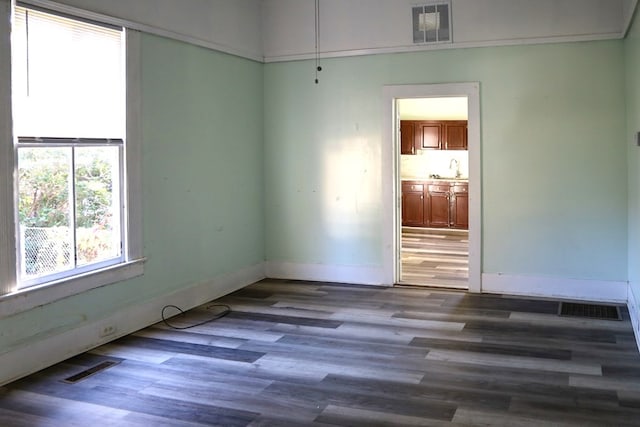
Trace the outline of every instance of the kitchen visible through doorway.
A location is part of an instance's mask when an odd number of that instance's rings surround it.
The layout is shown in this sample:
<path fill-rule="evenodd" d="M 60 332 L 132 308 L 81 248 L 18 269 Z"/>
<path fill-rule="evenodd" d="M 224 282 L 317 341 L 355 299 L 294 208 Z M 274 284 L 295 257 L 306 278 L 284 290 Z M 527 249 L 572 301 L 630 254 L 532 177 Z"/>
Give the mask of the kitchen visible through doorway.
<path fill-rule="evenodd" d="M 396 216 L 400 222 L 399 267 L 398 284 L 459 289 L 469 289 L 469 207 L 468 188 L 469 182 L 468 127 L 468 97 L 445 97 L 397 99 L 398 135 L 398 177 L 401 202 Z"/>

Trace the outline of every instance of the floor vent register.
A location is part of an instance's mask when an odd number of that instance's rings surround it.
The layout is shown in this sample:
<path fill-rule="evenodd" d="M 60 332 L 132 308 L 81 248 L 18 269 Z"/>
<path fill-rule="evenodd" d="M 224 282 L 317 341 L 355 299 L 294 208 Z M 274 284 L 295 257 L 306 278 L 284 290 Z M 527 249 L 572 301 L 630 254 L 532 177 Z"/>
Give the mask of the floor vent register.
<path fill-rule="evenodd" d="M 561 302 L 559 309 L 559 316 L 566 316 L 610 320 L 621 320 L 621 316 L 619 307 L 611 305 L 588 304 L 582 303 Z"/>
<path fill-rule="evenodd" d="M 69 377 L 61 381 L 67 383 L 72 383 L 70 384 L 76 383 L 98 373 L 119 363 L 119 361 L 108 360 L 101 363 L 85 370 L 79 373 Z"/>

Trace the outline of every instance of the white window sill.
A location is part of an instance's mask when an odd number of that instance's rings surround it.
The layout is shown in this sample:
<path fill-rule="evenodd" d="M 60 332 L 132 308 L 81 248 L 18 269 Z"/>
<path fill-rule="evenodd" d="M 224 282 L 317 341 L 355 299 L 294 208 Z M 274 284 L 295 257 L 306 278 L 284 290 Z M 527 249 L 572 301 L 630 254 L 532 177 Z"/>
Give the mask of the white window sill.
<path fill-rule="evenodd" d="M 143 274 L 145 258 L 142 258 L 67 278 L 41 285 L 18 290 L 8 294 L 0 296 L 0 319 L 10 316 L 75 295 L 94 289 L 114 283 L 124 281 Z"/>

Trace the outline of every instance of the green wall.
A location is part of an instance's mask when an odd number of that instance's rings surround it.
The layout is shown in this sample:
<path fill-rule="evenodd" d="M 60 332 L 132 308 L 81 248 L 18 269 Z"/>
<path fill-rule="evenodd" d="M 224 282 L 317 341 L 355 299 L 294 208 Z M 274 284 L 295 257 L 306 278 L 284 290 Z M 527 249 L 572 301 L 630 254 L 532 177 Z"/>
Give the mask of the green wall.
<path fill-rule="evenodd" d="M 381 198 L 382 114 L 382 86 L 390 84 L 417 84 L 479 81 L 481 85 L 483 272 L 584 279 L 627 280 L 627 205 L 623 47 L 622 41 L 596 42 L 508 47 L 442 50 L 426 52 L 365 56 L 324 60 L 319 85 L 313 83 L 313 64 L 309 61 L 267 64 L 265 68 L 265 120 L 266 250 L 267 261 L 325 265 L 382 266 L 382 217 L 385 207 Z"/>
<path fill-rule="evenodd" d="M 635 137 L 636 133 L 640 131 L 640 26 L 636 17 L 624 43 L 625 47 L 626 73 L 627 131 L 625 140 L 627 145 L 628 177 L 629 186 L 628 191 L 628 200 L 629 208 L 628 212 L 629 224 L 628 264 L 629 268 L 628 278 L 632 285 L 635 295 L 640 296 L 640 148 L 636 146 Z"/>
<path fill-rule="evenodd" d="M 148 257 L 144 276 L 125 282 L 97 289 L 0 320 L 0 348 L 5 351 L 103 318 L 127 307 L 264 261 L 263 161 L 262 127 L 263 107 L 263 66 L 259 63 L 150 35 L 142 35 L 142 51 L 143 193 L 139 195 L 143 200 L 144 255 Z"/>

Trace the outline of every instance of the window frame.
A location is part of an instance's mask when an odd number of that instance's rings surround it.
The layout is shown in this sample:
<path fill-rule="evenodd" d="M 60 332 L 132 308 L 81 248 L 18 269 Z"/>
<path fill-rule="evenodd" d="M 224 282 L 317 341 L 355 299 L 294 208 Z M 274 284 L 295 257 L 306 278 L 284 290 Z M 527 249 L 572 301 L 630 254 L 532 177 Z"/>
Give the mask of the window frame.
<path fill-rule="evenodd" d="M 18 281 L 18 290 L 63 279 L 85 273 L 120 264 L 126 261 L 126 255 L 124 251 L 124 245 L 127 240 L 126 234 L 124 192 L 125 168 L 124 162 L 125 144 L 122 139 L 96 138 L 79 138 L 75 139 L 65 138 L 35 138 L 18 136 L 15 145 L 16 157 L 19 158 L 19 149 L 38 148 L 68 148 L 72 150 L 71 158 L 75 157 L 73 153 L 77 148 L 98 147 L 114 147 L 118 149 L 118 177 L 119 207 L 118 212 L 120 228 L 119 236 L 121 247 L 119 256 L 78 266 L 74 255 L 75 268 L 72 269 L 49 273 L 29 278 L 25 277 Z M 24 252 L 19 219 L 16 220 L 16 243 L 17 249 L 18 274 L 19 279 L 24 270 L 24 260 L 20 259 Z M 73 230 L 73 240 L 76 245 L 73 251 L 76 255 L 77 245 L 76 235 L 77 229 L 74 224 Z M 75 171 L 71 171 L 70 179 L 71 183 L 75 191 Z M 16 179 L 16 193 L 19 194 L 19 179 Z M 19 218 L 18 208 L 16 209 L 15 218 Z M 75 224 L 75 209 L 73 211 L 74 219 L 71 223 Z M 19 159 L 17 164 L 19 169 Z"/>
<path fill-rule="evenodd" d="M 142 202 L 140 196 L 142 192 L 141 167 L 142 159 L 140 55 L 140 32 L 125 27 L 117 19 L 43 0 L 27 0 L 20 2 L 27 7 L 41 7 L 82 20 L 90 19 L 107 24 L 122 26 L 125 33 L 126 137 L 126 148 L 124 152 L 124 220 L 125 240 L 123 250 L 124 262 L 29 287 L 18 288 L 18 274 L 19 270 L 17 232 L 18 228 L 17 209 L 17 150 L 14 146 L 11 105 L 11 35 L 10 18 L 13 8 L 12 0 L 0 0 L 0 75 L 9 77 L 0 80 L 0 318 L 8 316 L 103 286 L 133 278 L 144 273 L 144 263 L 142 235 Z"/>

